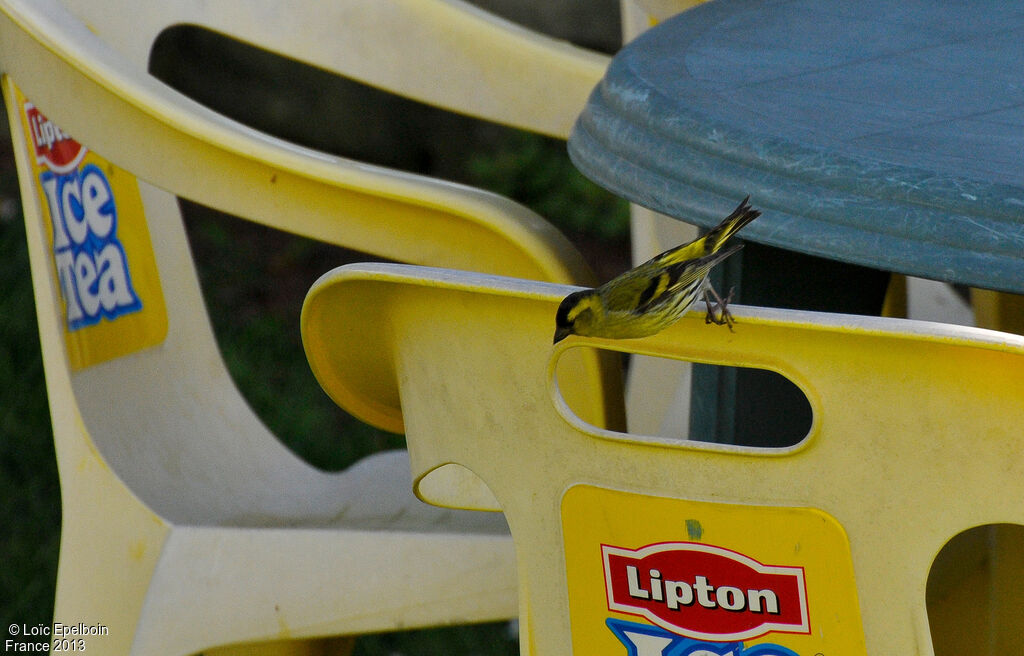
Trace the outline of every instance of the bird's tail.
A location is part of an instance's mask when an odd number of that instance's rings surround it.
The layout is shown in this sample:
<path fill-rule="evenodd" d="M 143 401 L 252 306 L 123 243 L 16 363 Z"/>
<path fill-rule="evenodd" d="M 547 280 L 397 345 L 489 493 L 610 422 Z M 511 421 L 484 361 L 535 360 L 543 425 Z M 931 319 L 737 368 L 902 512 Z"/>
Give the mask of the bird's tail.
<path fill-rule="evenodd" d="M 737 207 L 737 208 L 719 224 L 705 235 L 705 252 L 710 254 L 717 251 L 736 233 L 745 226 L 761 215 L 760 211 L 752 208 L 749 204 L 749 195 Z"/>

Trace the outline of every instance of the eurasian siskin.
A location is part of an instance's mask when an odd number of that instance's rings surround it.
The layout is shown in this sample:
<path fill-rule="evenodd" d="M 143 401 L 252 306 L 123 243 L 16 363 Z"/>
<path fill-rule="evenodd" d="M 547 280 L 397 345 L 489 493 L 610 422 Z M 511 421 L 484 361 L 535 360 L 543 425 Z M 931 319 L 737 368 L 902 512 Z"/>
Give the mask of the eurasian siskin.
<path fill-rule="evenodd" d="M 713 266 L 741 248 L 741 243 L 727 244 L 731 237 L 761 214 L 750 206 L 746 197 L 737 208 L 716 227 L 698 239 L 671 249 L 595 288 L 571 293 L 561 303 L 556 314 L 555 344 L 571 334 L 609 338 L 632 338 L 653 335 L 675 322 L 703 293 L 707 308 L 706 322 L 731 326 L 732 318 L 727 309 L 729 296 L 723 301 L 708 284 L 708 273 Z M 716 302 L 713 307 L 709 296 L 713 296 Z"/>

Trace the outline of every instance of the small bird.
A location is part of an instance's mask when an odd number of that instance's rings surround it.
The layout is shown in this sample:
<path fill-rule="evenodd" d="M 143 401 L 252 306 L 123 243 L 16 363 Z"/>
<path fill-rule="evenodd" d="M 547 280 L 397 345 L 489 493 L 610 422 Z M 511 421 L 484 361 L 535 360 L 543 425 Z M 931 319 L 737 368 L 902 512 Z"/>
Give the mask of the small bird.
<path fill-rule="evenodd" d="M 723 300 L 707 282 L 710 268 L 742 248 L 742 243 L 727 244 L 731 236 L 762 214 L 748 205 L 749 196 L 715 228 L 695 240 L 671 249 L 595 288 L 570 293 L 561 303 L 556 314 L 555 344 L 572 334 L 608 338 L 635 338 L 656 334 L 679 319 L 703 293 L 707 308 L 706 323 L 725 324 L 731 329 L 732 317 L 727 308 L 731 293 Z M 715 299 L 714 307 L 709 296 Z"/>

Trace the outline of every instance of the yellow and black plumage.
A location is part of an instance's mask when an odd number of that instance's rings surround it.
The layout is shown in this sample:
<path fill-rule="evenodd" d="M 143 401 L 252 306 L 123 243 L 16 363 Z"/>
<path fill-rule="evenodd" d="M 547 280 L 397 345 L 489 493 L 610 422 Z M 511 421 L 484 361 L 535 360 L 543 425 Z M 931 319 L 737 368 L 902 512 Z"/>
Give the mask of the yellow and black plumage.
<path fill-rule="evenodd" d="M 707 322 L 731 325 L 732 319 L 726 307 L 728 300 L 722 301 L 708 285 L 708 273 L 713 266 L 741 248 L 741 243 L 727 243 L 737 232 L 761 214 L 750 206 L 748 197 L 716 227 L 696 240 L 669 250 L 622 274 L 599 287 L 570 293 L 561 303 L 556 314 L 555 344 L 571 334 L 610 338 L 632 338 L 653 335 L 675 322 L 695 302 L 704 294 L 708 309 Z M 713 308 L 707 296 L 709 292 L 718 301 Z"/>

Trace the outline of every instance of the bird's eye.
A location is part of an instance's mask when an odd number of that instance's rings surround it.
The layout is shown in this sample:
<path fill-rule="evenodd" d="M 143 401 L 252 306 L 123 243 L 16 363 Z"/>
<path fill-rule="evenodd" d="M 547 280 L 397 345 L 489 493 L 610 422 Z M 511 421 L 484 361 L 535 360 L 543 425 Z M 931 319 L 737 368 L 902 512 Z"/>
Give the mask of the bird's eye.
<path fill-rule="evenodd" d="M 572 322 L 577 331 L 584 330 L 591 324 L 593 316 L 593 310 L 589 307 L 584 307 L 577 312 L 572 318 Z"/>

